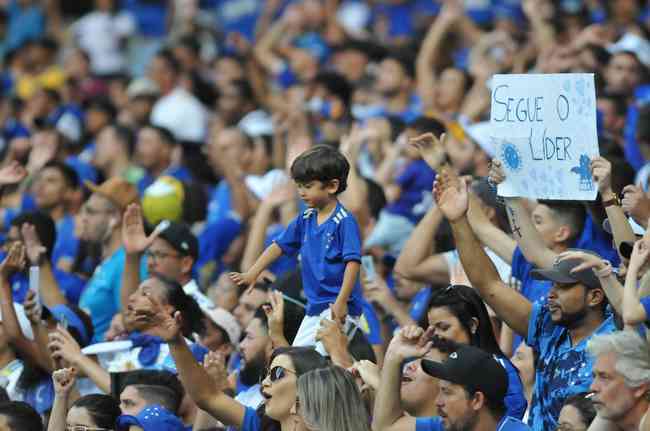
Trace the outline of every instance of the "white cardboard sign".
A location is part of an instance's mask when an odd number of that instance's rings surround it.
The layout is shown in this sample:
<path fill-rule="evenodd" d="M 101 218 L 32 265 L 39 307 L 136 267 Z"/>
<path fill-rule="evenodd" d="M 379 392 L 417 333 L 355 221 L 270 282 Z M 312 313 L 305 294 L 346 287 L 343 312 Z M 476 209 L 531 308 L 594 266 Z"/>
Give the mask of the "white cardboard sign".
<path fill-rule="evenodd" d="M 591 175 L 590 160 L 599 155 L 596 122 L 596 100 L 593 74 L 510 74 L 512 75 L 493 75 L 492 83 L 490 139 L 497 158 L 502 162 L 507 180 L 498 186 L 498 195 L 506 197 L 525 197 L 535 199 L 575 200 L 595 200 L 598 188 Z"/>

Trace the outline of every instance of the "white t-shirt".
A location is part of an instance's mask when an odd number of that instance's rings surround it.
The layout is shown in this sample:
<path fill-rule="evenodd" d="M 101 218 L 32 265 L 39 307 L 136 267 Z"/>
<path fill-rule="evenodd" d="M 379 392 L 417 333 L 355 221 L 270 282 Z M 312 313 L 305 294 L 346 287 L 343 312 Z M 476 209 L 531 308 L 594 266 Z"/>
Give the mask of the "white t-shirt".
<path fill-rule="evenodd" d="M 99 11 L 95 11 L 81 17 L 74 25 L 73 30 L 79 46 L 89 53 L 91 60 L 91 66 L 94 73 L 101 74 L 109 74 L 119 72 L 124 68 L 125 64 L 121 42 L 135 31 L 135 21 L 131 15 L 124 12 L 113 14 Z"/>
<path fill-rule="evenodd" d="M 460 261 L 460 258 L 457 250 L 452 250 L 443 254 L 447 263 L 449 271 L 451 284 L 461 284 L 470 286 L 471 285 L 467 277 Z M 511 268 L 509 264 L 502 259 L 495 253 L 486 247 L 484 250 L 495 266 L 500 277 L 504 282 L 508 282 L 511 272 Z"/>
<path fill-rule="evenodd" d="M 206 136 L 207 118 L 207 112 L 201 103 L 190 93 L 180 87 L 176 87 L 173 91 L 159 99 L 155 104 L 152 110 L 151 117 L 152 124 L 169 129 L 177 139 L 181 140 L 197 142 L 202 142 Z"/>

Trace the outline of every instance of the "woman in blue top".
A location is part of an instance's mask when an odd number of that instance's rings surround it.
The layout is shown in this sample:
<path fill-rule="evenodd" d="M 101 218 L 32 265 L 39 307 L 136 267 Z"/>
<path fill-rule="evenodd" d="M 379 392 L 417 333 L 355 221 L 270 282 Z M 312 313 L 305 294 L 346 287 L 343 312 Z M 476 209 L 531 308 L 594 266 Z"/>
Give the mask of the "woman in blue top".
<path fill-rule="evenodd" d="M 429 300 L 426 317 L 419 324 L 424 328 L 431 326 L 435 336 L 448 339 L 461 344 L 468 344 L 479 348 L 486 352 L 491 353 L 506 370 L 509 378 L 508 392 L 504 400 L 507 410 L 507 415 L 518 419 L 523 417 L 527 407 L 527 403 L 524 393 L 524 388 L 517 369 L 502 352 L 494 335 L 492 324 L 485 305 L 479 295 L 470 287 L 463 285 L 451 285 L 444 289 L 434 291 Z"/>

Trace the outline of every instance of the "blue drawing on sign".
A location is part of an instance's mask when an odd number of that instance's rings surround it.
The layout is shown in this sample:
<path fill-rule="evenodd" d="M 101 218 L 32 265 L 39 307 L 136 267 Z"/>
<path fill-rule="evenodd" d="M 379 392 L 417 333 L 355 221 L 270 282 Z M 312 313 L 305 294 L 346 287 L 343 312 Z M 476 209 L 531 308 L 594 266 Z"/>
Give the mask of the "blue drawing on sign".
<path fill-rule="evenodd" d="M 594 189 L 590 167 L 590 160 L 588 156 L 582 153 L 579 160 L 579 166 L 572 167 L 570 171 L 579 175 L 580 179 L 579 190 L 582 191 L 591 191 Z"/>
<path fill-rule="evenodd" d="M 510 143 L 505 143 L 502 148 L 501 157 L 505 164 L 507 168 L 511 171 L 517 171 L 521 170 L 523 164 L 521 156 L 516 146 Z"/>

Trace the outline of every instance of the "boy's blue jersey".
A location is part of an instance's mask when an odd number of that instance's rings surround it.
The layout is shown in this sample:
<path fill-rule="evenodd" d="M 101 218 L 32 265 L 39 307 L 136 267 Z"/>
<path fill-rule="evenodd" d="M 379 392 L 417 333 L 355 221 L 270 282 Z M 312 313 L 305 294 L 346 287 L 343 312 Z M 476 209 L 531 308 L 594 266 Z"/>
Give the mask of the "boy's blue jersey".
<path fill-rule="evenodd" d="M 351 261 L 360 262 L 361 254 L 361 242 L 359 228 L 352 214 L 338 202 L 336 207 L 328 219 L 319 226 L 317 222 L 317 211 L 312 208 L 306 210 L 290 223 L 282 235 L 274 241 L 286 255 L 294 255 L 300 252 L 303 288 L 307 299 L 307 315 L 318 315 L 334 303 L 340 291 L 344 276 L 346 264 Z M 352 316 L 359 316 L 362 312 L 362 294 L 358 277 L 348 303 L 348 313 Z"/>

